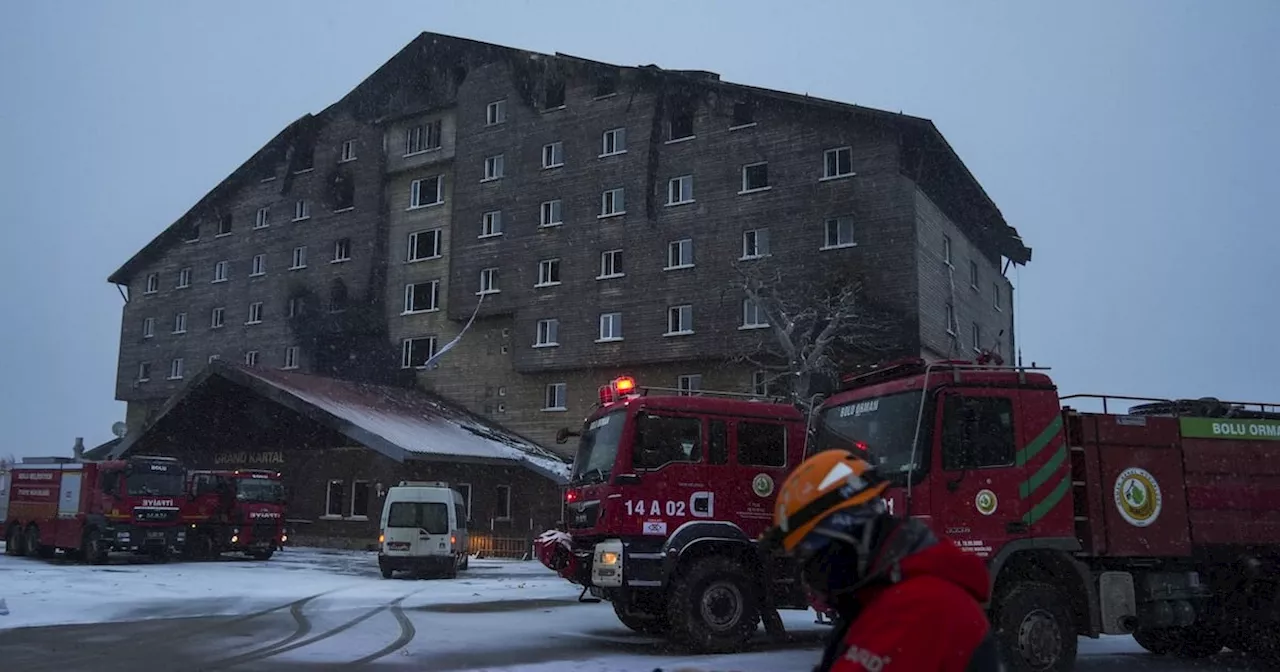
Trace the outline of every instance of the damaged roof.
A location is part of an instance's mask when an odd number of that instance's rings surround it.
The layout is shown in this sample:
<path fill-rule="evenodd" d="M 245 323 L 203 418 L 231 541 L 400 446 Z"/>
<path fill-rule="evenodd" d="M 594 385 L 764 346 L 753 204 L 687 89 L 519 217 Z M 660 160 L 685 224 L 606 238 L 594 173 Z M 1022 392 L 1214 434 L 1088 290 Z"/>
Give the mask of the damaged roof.
<path fill-rule="evenodd" d="M 127 454 L 134 443 L 190 393 L 215 375 L 287 407 L 395 460 L 426 459 L 508 463 L 525 467 L 561 484 L 567 481 L 570 465 L 554 453 L 511 431 L 431 394 L 419 390 L 347 381 L 312 375 L 253 368 L 214 360 L 171 398 L 147 427 L 128 437 L 113 449 L 114 458 Z"/>
<path fill-rule="evenodd" d="M 869 117 L 897 129 L 915 151 L 915 155 L 938 154 L 943 158 L 945 177 L 958 192 L 957 198 L 976 210 L 975 224 L 987 235 L 991 236 L 999 253 L 1016 264 L 1027 264 L 1032 254 L 1014 227 L 1009 225 L 998 208 L 935 125 L 928 119 L 799 94 L 722 81 L 716 73 L 697 70 L 664 69 L 655 65 L 621 66 L 560 53 L 546 54 L 437 33 L 422 32 L 338 101 L 316 115 L 306 114 L 289 125 L 220 183 L 195 205 L 107 278 L 113 284 L 127 284 L 143 265 L 178 241 L 192 219 L 217 206 L 219 200 L 241 184 L 272 152 L 287 151 L 301 130 L 312 127 L 334 111 L 359 106 L 361 99 L 385 94 L 389 88 L 406 85 L 401 72 L 418 70 L 423 59 L 430 60 L 466 53 L 482 60 L 494 58 L 496 54 L 563 61 L 629 72 L 652 74 L 678 79 L 691 84 L 809 107 Z"/>

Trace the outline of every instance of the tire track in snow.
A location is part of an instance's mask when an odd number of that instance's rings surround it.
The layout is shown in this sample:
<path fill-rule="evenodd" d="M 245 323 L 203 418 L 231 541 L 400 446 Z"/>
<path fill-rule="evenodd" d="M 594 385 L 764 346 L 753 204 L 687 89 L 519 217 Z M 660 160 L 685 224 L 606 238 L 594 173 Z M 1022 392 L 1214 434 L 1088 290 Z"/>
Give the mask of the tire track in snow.
<path fill-rule="evenodd" d="M 403 595 L 390 602 L 374 608 L 344 623 L 312 637 L 304 639 L 291 636 L 287 644 L 283 642 L 253 651 L 209 663 L 201 666 L 202 670 L 222 669 L 264 660 L 278 655 L 309 646 L 332 638 L 390 609 L 398 609 L 405 599 L 426 589 L 424 588 Z M 405 636 L 403 624 L 401 637 Z"/>
<path fill-rule="evenodd" d="M 189 621 L 193 619 L 202 619 L 208 617 L 194 616 L 178 618 L 178 622 L 131 639 L 130 646 L 136 646 L 137 650 L 144 651 L 154 646 L 166 646 L 194 638 L 206 636 L 288 608 L 297 620 L 304 605 L 320 597 L 351 587 L 345 586 L 318 593 L 287 603 L 232 617 L 220 622 L 193 627 Z M 98 661 L 105 651 L 117 652 L 121 644 L 114 643 L 89 644 L 90 649 L 68 657 L 57 656 L 53 661 L 46 655 L 40 655 L 36 660 L 30 661 L 24 669 L 34 672 L 47 669 L 52 671 L 63 672 L 68 669 L 78 669 L 81 665 Z"/>
<path fill-rule="evenodd" d="M 365 665 L 398 651 L 412 641 L 416 635 L 416 629 L 412 622 L 404 612 L 402 605 L 403 596 L 389 607 L 391 612 L 401 626 L 401 632 L 398 638 L 387 646 L 371 654 L 345 665 L 349 667 L 355 667 Z"/>
<path fill-rule="evenodd" d="M 212 662 L 201 669 L 216 669 L 235 665 L 241 662 L 253 660 L 264 654 L 269 655 L 278 648 L 287 646 L 300 639 L 307 636 L 312 631 L 312 624 L 304 613 L 305 605 L 321 595 L 315 595 L 295 602 L 290 605 L 290 613 L 296 623 L 294 632 L 279 640 L 243 653 Z"/>

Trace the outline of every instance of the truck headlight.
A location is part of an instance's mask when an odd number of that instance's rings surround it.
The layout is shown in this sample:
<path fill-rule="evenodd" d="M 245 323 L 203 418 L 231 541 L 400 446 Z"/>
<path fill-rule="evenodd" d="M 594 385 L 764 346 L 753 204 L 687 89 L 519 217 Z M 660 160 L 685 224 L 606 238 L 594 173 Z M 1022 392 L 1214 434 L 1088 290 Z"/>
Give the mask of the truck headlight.
<path fill-rule="evenodd" d="M 619 554 L 616 552 L 610 551 L 606 551 L 601 554 L 600 562 L 604 565 L 616 565 L 619 560 Z"/>

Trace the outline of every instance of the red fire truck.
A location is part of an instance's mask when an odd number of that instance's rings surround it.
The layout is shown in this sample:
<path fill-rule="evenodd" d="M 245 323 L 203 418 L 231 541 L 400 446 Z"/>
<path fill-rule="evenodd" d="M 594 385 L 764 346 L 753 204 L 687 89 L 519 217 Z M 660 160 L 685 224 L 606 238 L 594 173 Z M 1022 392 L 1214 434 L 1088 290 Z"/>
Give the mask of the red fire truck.
<path fill-rule="evenodd" d="M 638 387 L 633 379 L 624 376 L 601 388 L 601 405 L 585 422 L 566 495 L 566 529 L 546 532 L 535 544 L 539 560 L 597 597 L 609 600 L 622 623 L 639 632 L 667 635 L 701 651 L 733 651 L 755 632 L 762 616 L 770 630 L 781 627 L 775 608 L 807 608 L 807 601 L 785 559 L 762 559 L 754 542 L 771 523 L 776 489 L 789 470 L 804 458 L 806 424 L 804 415 L 793 406 L 741 395 L 699 392 L 699 396 L 680 396 L 677 391 Z M 563 441 L 577 433 L 564 429 L 557 440 Z"/>
<path fill-rule="evenodd" d="M 851 378 L 819 408 L 813 449 L 860 447 L 894 483 L 887 500 L 897 514 L 919 517 L 967 551 L 987 560 L 995 586 L 989 612 L 1012 670 L 1069 670 L 1075 662 L 1078 635 L 1131 634 L 1147 650 L 1194 658 L 1213 656 L 1225 646 L 1277 663 L 1280 657 L 1280 416 L 1273 405 L 1222 402 L 1215 399 L 1168 401 L 1086 395 L 1059 398 L 1052 379 L 1040 369 L 1003 366 L 986 354 L 976 362 L 906 360 Z M 1082 412 L 1062 403 L 1099 406 L 1101 412 Z M 1114 413 L 1112 405 L 1141 402 L 1126 411 Z"/>
<path fill-rule="evenodd" d="M 125 459 L 99 462 L 78 462 L 69 458 L 33 458 L 12 466 L 5 526 L 6 554 L 51 558 L 58 548 L 95 564 L 106 563 L 110 551 L 126 551 L 166 559 L 185 545 L 185 528 L 180 519 L 180 506 L 183 496 L 184 467 L 175 459 L 163 457 L 132 456 Z"/>
<path fill-rule="evenodd" d="M 213 558 L 225 552 L 240 552 L 260 560 L 267 560 L 286 539 L 284 529 L 285 494 L 280 472 L 264 470 L 242 469 L 220 471 L 194 470 L 189 473 L 187 487 L 188 498 L 184 504 L 183 519 L 190 526 L 187 545 L 189 557 L 203 559 Z"/>

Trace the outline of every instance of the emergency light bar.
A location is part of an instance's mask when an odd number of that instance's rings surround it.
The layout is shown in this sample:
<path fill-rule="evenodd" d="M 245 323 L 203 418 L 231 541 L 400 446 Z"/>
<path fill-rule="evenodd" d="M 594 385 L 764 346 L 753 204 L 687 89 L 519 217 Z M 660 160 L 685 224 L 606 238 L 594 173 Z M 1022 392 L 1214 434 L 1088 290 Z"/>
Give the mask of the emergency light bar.
<path fill-rule="evenodd" d="M 615 379 L 608 384 L 599 388 L 599 396 L 601 404 L 607 404 L 612 403 L 622 397 L 636 393 L 637 384 L 633 377 L 624 376 Z"/>

